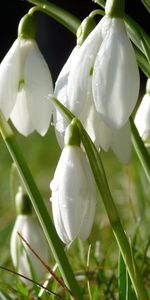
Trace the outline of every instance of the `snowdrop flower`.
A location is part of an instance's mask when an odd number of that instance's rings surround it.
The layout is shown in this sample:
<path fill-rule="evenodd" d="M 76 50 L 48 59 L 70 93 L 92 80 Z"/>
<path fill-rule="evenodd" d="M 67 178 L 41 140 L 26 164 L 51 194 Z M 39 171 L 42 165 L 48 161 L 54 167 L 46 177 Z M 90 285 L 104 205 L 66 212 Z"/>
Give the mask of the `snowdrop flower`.
<path fill-rule="evenodd" d="M 52 192 L 52 197 L 51 195 L 53 217 L 55 226 L 58 234 L 62 241 L 67 244 L 72 242 L 77 236 L 84 240 L 86 240 L 90 234 L 95 215 L 96 197 L 96 188 L 94 178 L 90 166 L 88 162 L 85 154 L 80 147 L 79 133 L 73 122 L 72 122 L 67 129 L 65 136 L 65 146 L 63 150 L 60 158 L 55 172 L 54 177 L 50 185 Z"/>
<path fill-rule="evenodd" d="M 127 112 L 130 109 L 125 106 L 132 104 L 132 99 L 129 104 L 126 98 L 127 92 L 121 95 L 123 90 L 122 86 L 124 82 L 124 90 L 126 89 L 125 85 L 128 84 L 125 76 L 129 77 L 125 71 L 133 65 L 132 71 L 137 75 L 133 76 L 133 82 L 135 78 L 135 86 L 132 82 L 132 88 L 129 88 L 130 98 L 137 99 L 137 96 L 131 98 L 131 91 L 138 93 L 138 88 L 134 87 L 139 85 L 139 74 L 132 47 L 126 33 L 123 21 L 121 18 L 112 18 L 107 14 L 89 35 L 82 44 L 76 46 L 70 56 L 59 75 L 55 87 L 54 94 L 58 100 L 62 103 L 79 118 L 85 128 L 96 146 L 101 148 L 105 151 L 107 151 L 111 148 L 117 157 L 121 162 L 126 164 L 129 163 L 131 155 L 131 135 Z M 121 39 L 119 36 L 118 53 L 122 57 L 119 59 L 118 70 L 122 71 L 121 75 L 117 75 L 120 81 L 116 80 L 110 85 L 111 87 L 117 85 L 114 95 L 112 92 L 112 87 L 108 94 L 108 87 L 106 87 L 107 99 L 109 96 L 110 98 L 107 102 L 105 96 L 103 98 L 109 110 L 106 114 L 106 118 L 104 118 L 97 110 L 94 99 L 94 91 L 95 89 L 93 84 L 96 72 L 99 71 L 99 65 L 96 64 L 96 60 L 99 52 L 103 44 L 103 40 L 107 34 L 108 31 L 114 32 L 115 37 L 121 34 Z M 68 121 L 56 110 L 54 121 L 57 139 L 62 148 L 64 144 L 64 137 L 66 128 L 68 125 Z M 110 63 L 114 66 L 115 72 L 117 68 L 113 64 L 113 59 L 112 62 L 109 54 L 106 58 L 108 68 Z M 105 119 L 114 118 L 115 125 Z M 106 73 L 106 77 L 109 76 L 109 68 Z M 126 117 L 120 121 L 124 113 Z M 114 27 L 113 24 L 121 24 L 122 24 Z M 104 92 L 105 87 L 103 83 L 102 87 Z M 124 50 L 124 43 L 126 44 L 126 48 Z M 110 78 L 114 79 L 114 74 Z M 130 78 L 129 85 L 132 80 Z M 105 80 L 106 84 L 109 80 Z M 118 96 L 114 96 L 116 92 Z M 123 56 L 119 53 L 124 53 Z M 107 13 L 109 10 L 107 6 Z M 131 76 L 132 78 L 132 72 L 130 72 Z"/>
<path fill-rule="evenodd" d="M 80 48 L 80 46 L 86 38 L 89 33 L 95 26 L 95 22 L 93 18 L 94 17 L 87 16 L 80 25 L 77 31 L 77 44 L 74 48 L 65 64 L 62 69 L 59 75 L 55 84 L 54 94 L 57 99 L 64 105 L 74 113 L 82 122 L 83 123 L 87 116 L 87 110 L 89 111 L 90 107 L 88 110 L 88 105 L 86 106 L 86 110 L 82 110 L 82 113 L 77 111 L 76 106 L 77 108 L 76 101 L 72 107 L 71 102 L 69 96 L 68 98 L 67 89 L 69 76 L 71 67 L 78 54 L 78 52 Z M 65 131 L 67 127 L 69 124 L 68 122 L 61 114 L 57 109 L 54 109 L 54 118 L 55 130 L 58 141 L 58 142 L 62 148 L 64 144 L 64 139 Z M 87 91 L 87 96 L 89 93 L 89 88 Z M 90 99 L 90 96 L 87 98 Z"/>
<path fill-rule="evenodd" d="M 15 41 L 0 65 L 0 108 L 7 120 L 10 118 L 17 130 L 22 134 L 26 136 L 36 130 L 43 136 L 47 131 L 50 123 L 52 110 L 51 105 L 48 100 L 48 94 L 52 93 L 53 89 L 51 75 L 48 67 L 40 51 L 34 38 L 35 37 L 35 33 L 33 21 L 33 16 L 25 15 L 20 22 L 18 32 L 18 37 Z"/>
<path fill-rule="evenodd" d="M 86 105 L 85 109 L 78 112 L 76 110 L 76 104 L 72 107 L 72 111 L 80 120 L 84 126 L 92 140 L 99 149 L 99 147 L 106 151 L 112 149 L 115 154 L 120 161 L 125 164 L 129 163 L 131 155 L 131 133 L 129 121 L 120 129 L 116 130 L 111 128 L 105 124 L 98 112 L 97 112 L 93 102 L 93 98 L 90 87 L 91 85 L 90 78 L 87 89 L 86 101 Z M 70 110 L 70 102 L 67 95 L 67 87 L 70 70 L 71 65 L 74 60 L 75 56 L 78 55 L 79 48 L 77 45 L 72 52 L 69 58 L 60 73 L 56 82 L 54 94 L 58 100 Z M 64 145 L 64 137 L 66 129 L 68 125 L 67 119 L 55 108 L 54 121 L 56 136 L 59 144 L 62 149 Z"/>
<path fill-rule="evenodd" d="M 138 130 L 141 137 L 145 143 L 146 146 L 150 146 L 150 79 L 148 79 L 147 82 L 146 89 L 146 93 L 143 98 L 135 116 L 135 124 Z"/>
<path fill-rule="evenodd" d="M 33 215 L 31 209 L 28 197 L 24 195 L 20 187 L 16 197 L 16 205 L 18 213 L 14 227 L 12 232 L 10 244 L 10 249 L 12 261 L 15 268 L 17 272 L 27 277 L 35 280 L 40 281 L 44 279 L 46 274 L 46 270 L 35 256 L 28 247 L 19 236 L 18 231 L 21 235 L 29 244 L 41 258 L 46 261 L 48 260 L 48 246 L 46 242 L 45 238 L 39 224 Z M 20 278 L 25 284 L 30 286 L 31 282 L 21 277 Z"/>
<path fill-rule="evenodd" d="M 76 102 L 76 109 L 77 113 L 83 110 L 86 106 L 86 101 L 87 87 L 89 82 L 89 78 L 92 77 L 92 91 L 94 103 L 97 111 L 100 115 L 102 119 L 110 128 L 119 129 L 126 124 L 135 106 L 138 97 L 139 87 L 139 72 L 134 52 L 127 35 L 124 22 L 122 18 L 122 12 L 116 16 L 115 13 L 109 13 L 113 11 L 109 4 L 115 2 L 108 0 L 106 4 L 106 15 L 101 20 L 95 28 L 89 35 L 81 46 L 75 60 L 71 67 L 68 83 L 68 87 L 67 91 L 71 109 L 73 108 Z"/>

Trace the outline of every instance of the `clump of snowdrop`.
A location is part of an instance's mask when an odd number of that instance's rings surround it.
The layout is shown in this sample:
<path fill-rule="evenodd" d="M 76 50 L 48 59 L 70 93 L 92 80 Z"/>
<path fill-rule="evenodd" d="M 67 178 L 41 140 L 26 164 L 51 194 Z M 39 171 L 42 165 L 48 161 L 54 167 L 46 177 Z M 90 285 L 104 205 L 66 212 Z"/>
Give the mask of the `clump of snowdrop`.
<path fill-rule="evenodd" d="M 48 246 L 40 226 L 37 220 L 32 212 L 30 201 L 27 196 L 23 192 L 20 186 L 18 192 L 16 195 L 16 202 L 17 216 L 14 227 L 12 232 L 10 244 L 10 251 L 13 264 L 17 272 L 25 276 L 30 279 L 38 281 L 44 280 L 46 273 L 46 271 L 44 267 L 41 263 L 19 236 L 18 233 L 19 232 L 23 238 L 27 241 L 32 248 L 44 261 L 48 261 L 49 254 L 48 251 Z M 20 278 L 26 285 L 30 286 L 31 282 L 21 276 Z"/>
<path fill-rule="evenodd" d="M 150 146 L 150 79 L 147 80 L 146 88 L 146 92 L 136 113 L 134 121 L 135 121 L 135 124 L 138 130 L 140 135 L 144 142 L 146 146 Z"/>
<path fill-rule="evenodd" d="M 88 161 L 85 152 L 81 149 L 80 144 L 80 139 L 78 130 L 73 120 L 71 124 L 67 127 L 65 138 L 65 146 L 63 150 L 57 166 L 55 172 L 54 177 L 50 184 L 50 187 L 52 191 L 51 199 L 53 216 L 55 226 L 58 234 L 62 241 L 67 244 L 71 243 L 76 237 L 80 237 L 82 240 L 86 240 L 90 234 L 94 219 L 95 214 L 96 200 L 96 188 L 94 178 Z"/>
<path fill-rule="evenodd" d="M 106 14 L 87 37 L 80 40 L 79 44 L 75 47 L 59 75 L 55 87 L 54 94 L 56 98 L 74 113 L 81 121 L 94 143 L 105 151 L 112 149 L 119 160 L 125 164 L 129 163 L 131 155 L 131 134 L 130 125 L 128 120 L 135 106 L 138 97 L 139 87 L 139 73 L 134 51 L 127 35 L 123 19 L 124 9 L 122 0 L 120 3 L 120 7 L 116 9 L 113 5 L 113 1 L 107 1 L 106 6 Z M 59 143 L 62 148 L 64 141 L 64 135 L 68 123 L 60 113 L 56 110 L 54 117 L 54 121 L 56 129 L 56 133 Z M 84 32 L 84 26 L 81 31 Z"/>
<path fill-rule="evenodd" d="M 106 14 L 97 25 L 94 30 L 90 33 L 80 48 L 80 49 L 76 58 L 72 64 L 69 76 L 67 94 L 72 109 L 75 104 L 77 113 L 85 108 L 87 104 L 87 86 L 92 90 L 93 99 L 96 110 L 99 114 L 104 122 L 111 128 L 118 130 L 126 124 L 134 108 L 137 101 L 139 90 L 139 73 L 135 55 L 127 34 L 122 16 L 122 10 L 116 15 L 114 9 L 109 5 L 114 2 L 108 0 L 106 3 Z"/>
<path fill-rule="evenodd" d="M 47 131 L 50 123 L 52 110 L 50 102 L 48 100 L 48 94 L 53 92 L 53 86 L 50 72 L 48 66 L 41 53 L 35 40 L 36 27 L 35 27 L 34 15 L 27 14 L 20 21 L 18 29 L 18 37 L 13 44 L 1 63 L 0 68 L 0 108 L 7 120 L 10 118 L 17 130 L 22 134 L 26 136 L 36 130 L 43 136 Z"/>

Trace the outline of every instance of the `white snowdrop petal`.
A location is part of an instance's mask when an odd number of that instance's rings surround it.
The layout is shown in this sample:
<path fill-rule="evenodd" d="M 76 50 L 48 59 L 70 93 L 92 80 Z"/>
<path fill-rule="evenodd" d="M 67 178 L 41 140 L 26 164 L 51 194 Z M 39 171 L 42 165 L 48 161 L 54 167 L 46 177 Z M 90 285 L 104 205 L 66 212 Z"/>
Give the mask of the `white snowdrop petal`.
<path fill-rule="evenodd" d="M 17 267 L 17 242 L 16 238 L 18 229 L 18 227 L 21 232 L 22 224 L 22 218 L 18 217 L 20 218 L 17 218 L 12 232 L 10 243 L 10 248 L 11 256 L 14 266 Z"/>
<path fill-rule="evenodd" d="M 116 18 L 112 18 L 111 25 L 104 38 L 96 58 L 93 74 L 93 93 L 95 105 L 97 110 L 101 115 L 104 121 L 109 126 L 115 129 L 121 128 L 127 121 L 135 106 L 137 100 L 139 89 L 139 73 L 134 52 L 126 33 L 125 26 L 122 19 Z"/>
<path fill-rule="evenodd" d="M 61 211 L 63 216 L 64 224 L 66 231 L 70 240 L 74 240 L 77 236 L 79 232 L 80 228 L 80 223 L 84 215 L 84 210 L 86 205 L 87 197 L 86 193 L 87 189 L 87 183 L 85 179 L 84 171 L 82 165 L 83 153 L 79 147 L 65 147 L 65 154 L 63 158 L 65 165 L 61 172 L 62 179 L 59 183 L 59 203 Z"/>
<path fill-rule="evenodd" d="M 90 166 L 87 162 L 87 160 L 85 156 L 84 157 L 83 164 L 85 175 L 87 178 L 87 182 L 89 182 L 88 186 L 87 195 L 87 200 L 85 203 L 84 218 L 83 216 L 82 223 L 80 229 L 79 236 L 82 240 L 86 240 L 90 234 L 94 220 L 95 215 L 96 203 L 96 191 L 95 180 L 91 170 Z"/>
<path fill-rule="evenodd" d="M 95 215 L 96 203 L 96 201 L 89 201 L 87 207 L 83 220 L 83 222 L 80 229 L 79 236 L 82 240 L 86 240 L 89 237 L 92 227 Z"/>
<path fill-rule="evenodd" d="M 134 119 L 135 123 L 136 126 L 139 132 L 139 133 L 145 143 L 150 137 L 150 96 L 147 92 L 147 94 L 145 94 L 138 109 Z"/>
<path fill-rule="evenodd" d="M 10 115 L 16 100 L 20 77 L 19 79 L 20 59 L 20 41 L 21 40 L 17 39 L 15 41 L 1 63 L 0 68 L 0 108 L 2 111 L 5 117 L 8 119 Z"/>
<path fill-rule="evenodd" d="M 113 130 L 112 132 L 112 136 L 111 147 L 113 151 L 117 157 L 122 163 L 127 164 L 130 162 L 131 156 L 132 145 L 131 144 L 131 132 L 130 125 L 129 121 L 128 121 L 125 126 L 118 130 Z"/>
<path fill-rule="evenodd" d="M 50 73 L 47 65 L 42 55 L 39 50 L 35 41 L 32 41 L 32 46 L 26 57 L 24 69 L 24 74 L 26 89 L 26 94 L 28 106 L 29 114 L 30 112 L 30 117 L 35 128 L 43 136 L 47 131 L 50 123 L 52 110 L 52 106 L 47 96 L 53 92 L 52 81 Z"/>
<path fill-rule="evenodd" d="M 55 84 L 54 95 L 58 98 L 60 102 L 64 104 L 68 102 L 67 91 L 67 87 L 68 79 L 70 71 L 70 69 L 71 65 L 75 58 L 78 53 L 79 47 L 77 46 L 75 46 L 68 59 L 64 65 L 59 75 Z"/>
<path fill-rule="evenodd" d="M 98 112 L 97 112 L 94 107 L 93 122 L 93 126 L 96 134 L 95 139 L 95 144 L 97 147 L 101 147 L 104 151 L 108 151 L 109 148 L 111 143 L 112 136 L 112 132 L 110 128 L 104 123 Z"/>
<path fill-rule="evenodd" d="M 66 120 L 64 116 L 56 109 L 54 109 L 53 114 L 53 119 L 55 130 L 55 132 L 58 144 L 59 144 L 60 148 L 63 148 L 64 146 L 64 137 L 66 129 L 69 124 L 68 120 Z"/>
<path fill-rule="evenodd" d="M 19 132 L 25 136 L 26 136 L 33 132 L 34 131 L 34 127 L 32 123 L 31 119 L 29 115 L 27 102 L 26 99 L 26 93 L 24 88 L 22 88 L 18 93 L 16 103 L 10 116 L 10 118 L 16 128 Z"/>
<path fill-rule="evenodd" d="M 69 103 L 67 95 L 67 90 L 68 78 L 71 64 L 75 58 L 76 54 L 77 55 L 79 48 L 80 47 L 76 46 L 71 53 L 68 59 L 62 69 L 57 79 L 55 86 L 54 92 L 54 96 L 64 105 L 68 108 L 70 108 L 69 105 Z M 64 143 L 64 137 L 65 131 L 69 123 L 60 112 L 56 109 L 54 109 L 53 118 L 57 140 L 61 148 L 63 147 Z"/>
<path fill-rule="evenodd" d="M 63 222 L 63 221 L 60 208 L 59 203 L 59 198 L 58 200 L 59 195 L 58 190 L 57 192 L 53 192 L 53 196 L 51 199 L 52 203 L 52 208 L 53 218 L 55 226 L 56 229 L 59 236 L 64 243 L 68 244 L 72 241 L 70 241 L 65 229 Z M 53 189 L 51 190 L 53 191 Z"/>
<path fill-rule="evenodd" d="M 38 280 L 42 280 L 44 277 L 45 273 L 45 269 L 35 256 L 32 253 L 29 249 L 26 244 L 22 242 L 17 232 L 19 232 L 27 241 L 40 257 L 44 259 L 46 262 L 48 259 L 48 249 L 46 241 L 42 231 L 39 225 L 35 219 L 32 215 L 19 215 L 16 220 L 15 226 L 14 226 L 11 238 L 10 244 L 10 248 L 12 260 L 14 265 L 20 273 L 30 278 L 32 278 L 32 273 L 31 275 L 30 267 L 28 261 L 29 260 L 32 266 L 35 275 L 37 279 Z M 29 284 L 28 280 L 22 279 L 23 283 Z"/>
<path fill-rule="evenodd" d="M 71 65 L 71 67 L 68 81 L 67 92 L 68 97 L 69 101 L 69 107 L 72 112 L 77 116 L 83 111 L 87 109 L 86 102 L 88 89 L 87 88 L 89 84 L 90 77 L 92 76 L 94 62 L 96 53 L 97 53 L 101 39 L 101 33 L 99 29 L 99 23 L 95 28 L 89 35 L 81 46 L 74 61 Z"/>

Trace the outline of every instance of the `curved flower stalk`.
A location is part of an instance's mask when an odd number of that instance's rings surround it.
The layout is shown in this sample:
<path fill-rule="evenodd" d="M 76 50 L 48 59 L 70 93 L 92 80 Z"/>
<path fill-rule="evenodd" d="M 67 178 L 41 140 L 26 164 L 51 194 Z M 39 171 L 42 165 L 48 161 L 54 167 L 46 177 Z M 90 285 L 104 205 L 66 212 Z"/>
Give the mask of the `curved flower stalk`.
<path fill-rule="evenodd" d="M 24 195 L 20 187 L 16 197 L 16 204 L 18 213 L 14 227 L 12 232 L 10 244 L 10 248 L 11 256 L 13 264 L 17 271 L 19 273 L 29 278 L 39 281 L 44 280 L 46 273 L 45 267 L 39 261 L 19 236 L 18 231 L 22 236 L 36 252 L 39 256 L 48 261 L 49 256 L 48 251 L 48 246 L 46 242 L 45 238 L 39 224 L 32 213 L 30 203 L 28 197 Z M 21 280 L 27 285 L 31 284 L 26 278 L 20 277 Z"/>
<path fill-rule="evenodd" d="M 67 129 L 65 136 L 65 142 L 66 146 L 63 150 L 60 158 L 55 172 L 54 177 L 50 185 L 52 192 L 51 200 L 52 204 L 52 208 L 54 223 L 58 234 L 62 241 L 67 244 L 72 242 L 77 236 L 84 240 L 86 240 L 90 234 L 94 219 L 95 214 L 96 200 L 96 187 L 93 175 L 85 154 L 78 143 L 78 139 L 77 135 L 79 134 L 74 127 L 73 122 L 72 122 Z"/>
<path fill-rule="evenodd" d="M 146 88 L 146 92 L 136 113 L 135 118 L 135 124 L 137 128 L 142 139 L 146 146 L 150 146 L 150 79 L 148 79 L 147 82 Z"/>
<path fill-rule="evenodd" d="M 53 92 L 53 86 L 50 72 L 46 63 L 40 51 L 34 38 L 35 32 L 31 30 L 32 26 L 34 26 L 33 16 L 27 15 L 20 21 L 18 33 L 18 37 L 13 44 L 1 63 L 0 70 L 0 108 L 7 120 L 10 118 L 17 130 L 22 134 L 26 136 L 36 130 L 43 136 L 47 131 L 50 123 L 52 110 L 51 106 L 48 100 L 48 94 Z M 29 32 L 29 25 L 31 27 Z"/>

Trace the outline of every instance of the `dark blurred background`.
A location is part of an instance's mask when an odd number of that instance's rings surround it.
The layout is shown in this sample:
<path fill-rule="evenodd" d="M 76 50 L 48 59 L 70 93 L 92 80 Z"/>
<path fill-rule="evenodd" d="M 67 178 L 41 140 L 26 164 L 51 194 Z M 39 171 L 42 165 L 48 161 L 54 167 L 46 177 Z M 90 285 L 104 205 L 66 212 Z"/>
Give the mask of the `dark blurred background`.
<path fill-rule="evenodd" d="M 36 13 L 37 23 L 38 27 L 37 34 L 37 38 L 39 46 L 50 68 L 52 75 L 54 81 L 55 81 L 61 68 L 66 60 L 68 56 L 75 44 L 75 39 L 74 35 L 61 25 L 49 17 L 41 13 Z M 6 0 L 1 3 L 0 16 L 0 35 L 1 39 L 0 46 L 0 61 L 4 57 L 11 45 L 15 39 L 17 34 L 17 27 L 20 19 L 28 10 L 32 5 L 24 0 Z M 82 20 L 93 10 L 98 8 L 99 6 L 91 0 L 82 0 L 78 1 L 74 0 L 53 0 L 52 2 L 66 9 L 75 15 Z M 139 24 L 143 26 L 146 31 L 150 33 L 149 19 L 149 15 L 147 11 L 142 4 L 140 0 L 133 0 L 135 1 L 126 0 L 126 12 L 136 20 Z"/>

